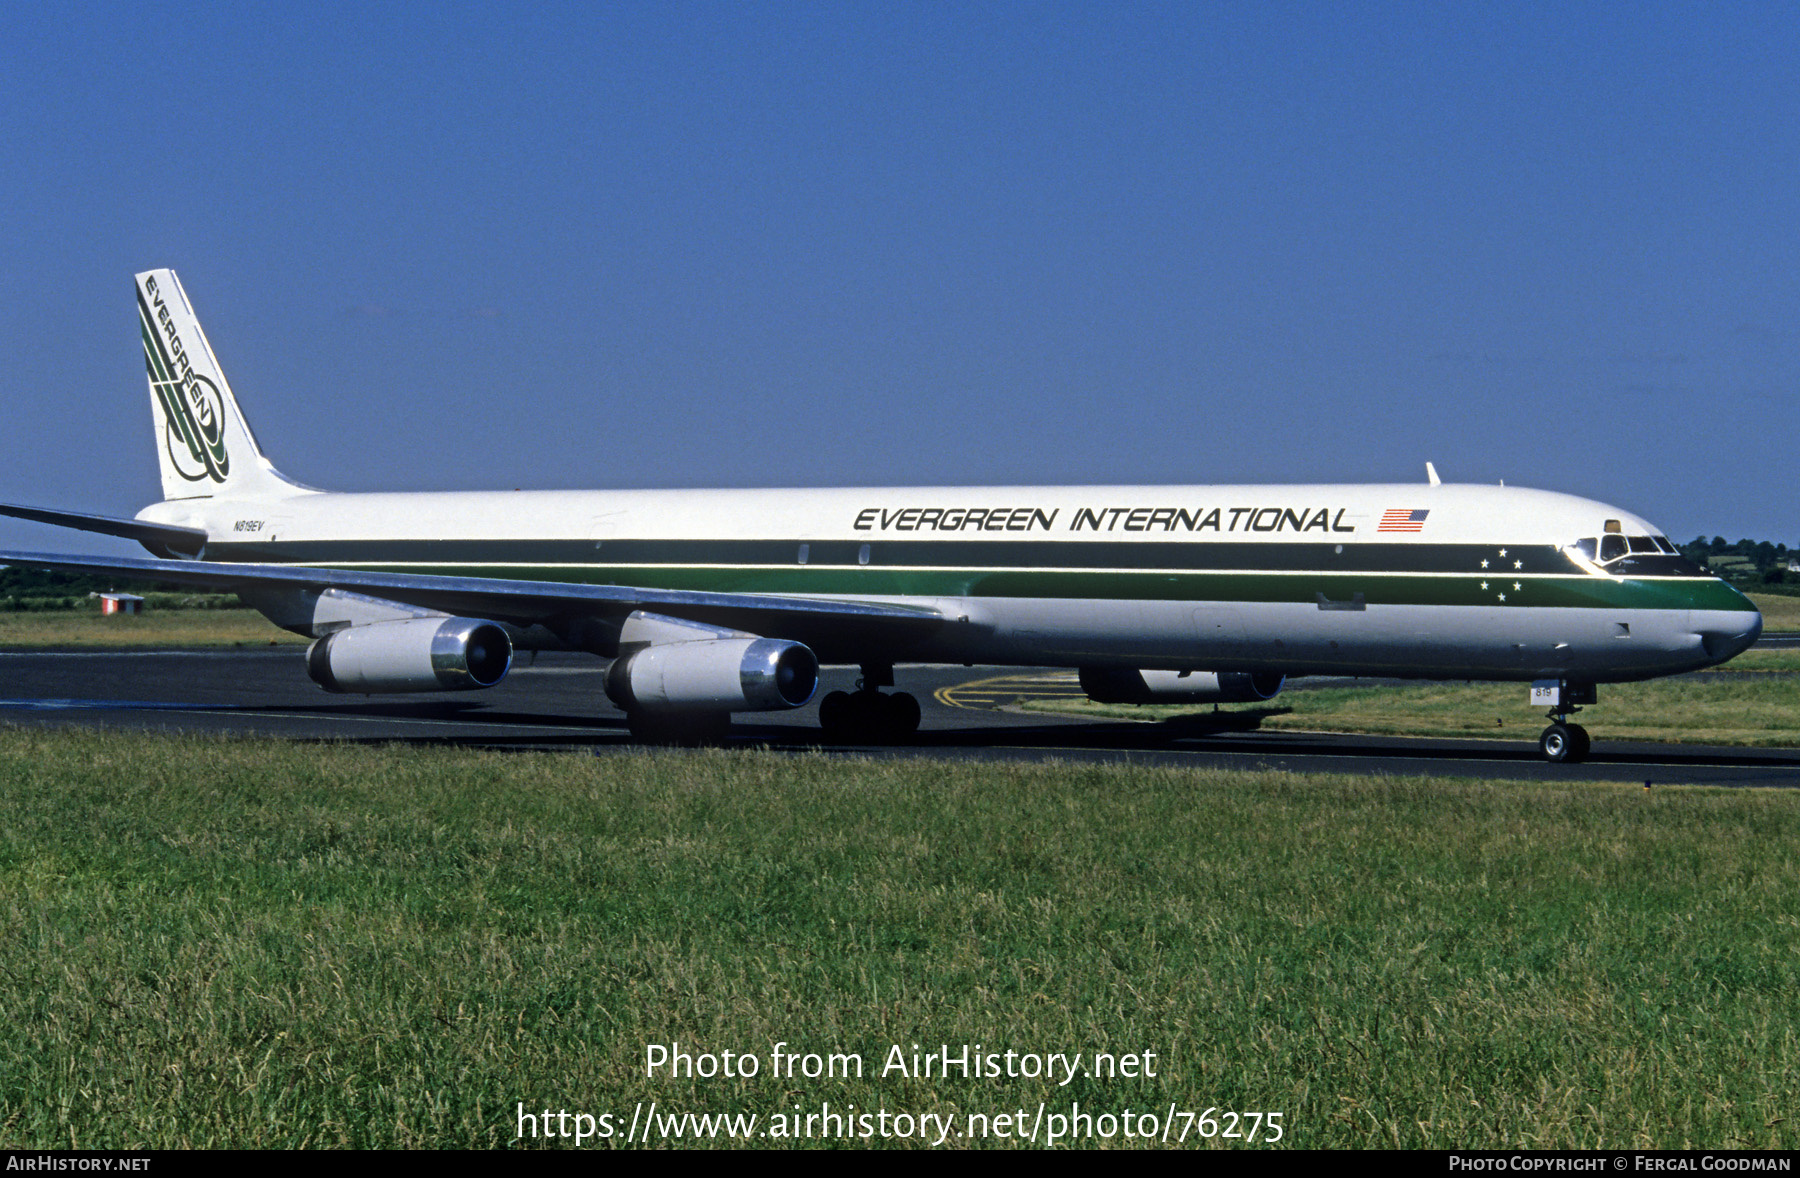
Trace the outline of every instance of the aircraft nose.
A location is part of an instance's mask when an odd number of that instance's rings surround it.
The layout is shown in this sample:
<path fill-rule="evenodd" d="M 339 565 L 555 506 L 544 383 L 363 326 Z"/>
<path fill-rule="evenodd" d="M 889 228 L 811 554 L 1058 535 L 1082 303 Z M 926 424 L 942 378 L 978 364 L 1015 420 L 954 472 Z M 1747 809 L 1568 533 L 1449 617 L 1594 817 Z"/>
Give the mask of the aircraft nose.
<path fill-rule="evenodd" d="M 1727 661 L 1752 646 L 1760 636 L 1764 622 L 1759 612 L 1696 611 L 1693 618 L 1704 649 L 1710 658 L 1717 662 Z"/>

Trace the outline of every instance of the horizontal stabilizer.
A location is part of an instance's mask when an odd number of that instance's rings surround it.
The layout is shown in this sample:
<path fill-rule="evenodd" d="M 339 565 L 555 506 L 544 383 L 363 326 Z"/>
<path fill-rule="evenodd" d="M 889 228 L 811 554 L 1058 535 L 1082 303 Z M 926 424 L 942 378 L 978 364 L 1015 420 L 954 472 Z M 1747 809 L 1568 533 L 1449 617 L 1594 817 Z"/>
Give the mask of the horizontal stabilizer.
<path fill-rule="evenodd" d="M 136 540 L 150 551 L 161 556 L 197 557 L 208 539 L 205 530 L 130 519 L 6 504 L 0 504 L 0 514 L 42 523 Z"/>

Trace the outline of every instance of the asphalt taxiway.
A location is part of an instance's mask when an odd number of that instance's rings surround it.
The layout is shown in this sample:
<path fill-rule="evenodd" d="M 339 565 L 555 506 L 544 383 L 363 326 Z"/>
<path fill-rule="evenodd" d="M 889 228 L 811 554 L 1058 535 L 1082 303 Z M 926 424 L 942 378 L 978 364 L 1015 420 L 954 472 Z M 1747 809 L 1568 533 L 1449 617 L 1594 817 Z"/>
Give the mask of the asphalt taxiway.
<path fill-rule="evenodd" d="M 1259 731 L 1257 709 L 1238 709 L 1168 722 L 1104 721 L 1017 709 L 1028 699 L 1080 694 L 1071 673 L 1000 668 L 928 667 L 901 669 L 898 687 L 918 697 L 925 717 L 916 740 L 899 747 L 829 745 L 819 735 L 816 704 L 790 713 L 742 715 L 732 729 L 731 742 L 786 750 L 981 761 L 1049 761 L 1536 780 L 1800 787 L 1800 750 L 1601 742 L 1581 765 L 1548 765 L 1538 756 L 1535 729 L 1510 740 L 1433 739 Z M 601 662 L 579 655 L 523 656 L 505 683 L 492 691 L 424 696 L 340 696 L 324 693 L 306 678 L 298 648 L 272 650 L 0 652 L 0 723 L 264 735 L 304 740 L 438 744 L 507 749 L 557 749 L 604 753 L 632 748 L 622 715 L 603 696 Z M 820 692 L 853 686 L 855 671 L 829 668 Z"/>

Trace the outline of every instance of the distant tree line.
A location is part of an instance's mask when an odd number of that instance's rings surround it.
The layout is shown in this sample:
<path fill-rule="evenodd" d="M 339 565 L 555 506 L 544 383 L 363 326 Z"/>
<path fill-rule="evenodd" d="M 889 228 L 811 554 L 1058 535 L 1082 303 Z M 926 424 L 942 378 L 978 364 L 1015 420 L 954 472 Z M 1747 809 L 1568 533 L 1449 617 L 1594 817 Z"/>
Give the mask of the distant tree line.
<path fill-rule="evenodd" d="M 1791 594 L 1800 594 L 1800 573 L 1789 574 L 1788 563 L 1800 555 L 1800 549 L 1791 549 L 1784 544 L 1746 539 L 1729 542 L 1722 535 L 1708 539 L 1703 535 L 1678 548 L 1691 561 L 1734 583 Z"/>
<path fill-rule="evenodd" d="M 235 608 L 239 604 L 233 595 L 204 593 L 191 587 L 152 581 L 0 565 L 0 611 L 39 611 L 72 610 L 88 607 L 92 594 L 116 592 L 143 596 L 153 608 Z"/>
<path fill-rule="evenodd" d="M 92 574 L 85 574 L 11 566 L 0 566 L 0 597 L 40 597 L 85 596 L 92 592 L 115 592 L 139 594 L 155 591 L 178 591 L 179 587 L 159 583 Z"/>

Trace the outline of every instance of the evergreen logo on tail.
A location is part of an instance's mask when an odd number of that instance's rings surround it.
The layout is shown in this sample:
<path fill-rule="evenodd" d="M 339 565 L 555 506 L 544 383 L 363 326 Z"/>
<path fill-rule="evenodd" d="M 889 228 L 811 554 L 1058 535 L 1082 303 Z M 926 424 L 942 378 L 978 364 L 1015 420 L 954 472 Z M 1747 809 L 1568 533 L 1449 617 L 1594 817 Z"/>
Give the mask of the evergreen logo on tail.
<path fill-rule="evenodd" d="M 184 343 L 154 278 L 144 280 L 138 299 L 148 375 L 151 389 L 160 406 L 165 425 L 165 445 L 175 472 L 190 483 L 207 479 L 222 484 L 231 470 L 224 439 L 225 402 L 214 382 L 194 372 Z"/>

